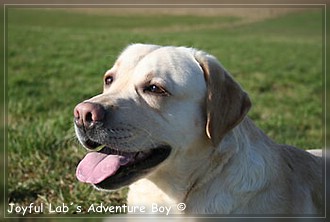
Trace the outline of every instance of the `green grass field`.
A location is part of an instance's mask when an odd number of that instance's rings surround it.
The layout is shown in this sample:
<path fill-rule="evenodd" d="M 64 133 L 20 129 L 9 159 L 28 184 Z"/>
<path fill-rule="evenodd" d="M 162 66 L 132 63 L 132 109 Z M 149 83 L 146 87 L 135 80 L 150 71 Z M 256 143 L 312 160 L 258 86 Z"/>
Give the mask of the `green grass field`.
<path fill-rule="evenodd" d="M 323 148 L 322 132 L 323 122 L 322 105 L 323 91 L 322 38 L 322 10 L 310 10 L 299 12 L 294 12 L 280 16 L 250 23 L 241 22 L 242 18 L 231 16 L 158 15 L 140 14 L 91 14 L 52 9 L 22 9 L 8 8 L 7 13 L 7 56 L 8 140 L 6 151 L 8 157 L 7 176 L 8 201 L 18 206 L 25 206 L 31 203 L 49 205 L 71 204 L 69 213 L 75 213 L 76 206 L 80 205 L 84 211 L 93 203 L 98 204 L 119 205 L 125 203 L 126 188 L 112 193 L 96 191 L 89 185 L 79 183 L 75 177 L 76 166 L 85 153 L 75 137 L 73 126 L 73 109 L 76 104 L 102 91 L 102 78 L 105 71 L 109 69 L 122 49 L 129 44 L 139 42 L 166 45 L 181 45 L 199 48 L 217 56 L 222 63 L 242 85 L 252 98 L 253 107 L 249 115 L 264 132 L 279 143 L 286 143 L 306 149 Z"/>

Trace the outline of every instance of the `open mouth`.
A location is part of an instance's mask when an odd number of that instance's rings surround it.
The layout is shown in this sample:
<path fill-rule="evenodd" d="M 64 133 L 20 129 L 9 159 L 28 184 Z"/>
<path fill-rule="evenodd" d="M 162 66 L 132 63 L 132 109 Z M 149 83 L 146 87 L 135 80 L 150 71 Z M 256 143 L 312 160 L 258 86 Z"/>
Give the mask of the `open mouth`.
<path fill-rule="evenodd" d="M 76 175 L 79 181 L 92 184 L 102 189 L 116 189 L 130 184 L 144 176 L 153 168 L 165 160 L 170 155 L 171 150 L 170 146 L 162 145 L 155 148 L 150 149 L 146 151 L 132 152 L 124 152 L 105 146 L 98 152 L 90 152 L 82 159 L 77 168 Z"/>

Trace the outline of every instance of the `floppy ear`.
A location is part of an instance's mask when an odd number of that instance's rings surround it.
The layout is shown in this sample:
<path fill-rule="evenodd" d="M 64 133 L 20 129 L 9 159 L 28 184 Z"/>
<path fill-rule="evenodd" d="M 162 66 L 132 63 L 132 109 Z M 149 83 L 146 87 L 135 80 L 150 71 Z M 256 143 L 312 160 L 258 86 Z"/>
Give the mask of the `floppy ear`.
<path fill-rule="evenodd" d="M 206 129 L 206 133 L 215 147 L 218 146 L 224 135 L 242 121 L 251 107 L 251 102 L 248 96 L 241 87 L 220 64 L 215 57 L 214 57 L 200 51 L 195 53 L 195 57 L 203 70 L 207 86 L 206 111 L 207 116 Z"/>

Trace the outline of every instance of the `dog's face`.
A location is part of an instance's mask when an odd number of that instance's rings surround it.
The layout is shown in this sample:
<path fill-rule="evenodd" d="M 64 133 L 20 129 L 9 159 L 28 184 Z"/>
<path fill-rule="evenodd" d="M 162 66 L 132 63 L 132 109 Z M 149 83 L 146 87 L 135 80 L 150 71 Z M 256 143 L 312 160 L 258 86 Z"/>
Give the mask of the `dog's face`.
<path fill-rule="evenodd" d="M 121 54 L 112 68 L 105 73 L 103 93 L 81 103 L 77 105 L 74 111 L 75 119 L 75 128 L 78 139 L 87 148 L 94 151 L 87 154 L 77 167 L 77 176 L 80 181 L 90 183 L 102 189 L 115 189 L 133 182 L 158 168 L 162 167 L 163 163 L 175 158 L 184 158 L 185 153 L 189 152 L 189 148 L 202 141 L 217 146 L 226 132 L 238 124 L 247 112 L 250 106 L 249 98 L 221 67 L 214 58 L 194 49 L 179 47 L 163 47 L 152 45 L 135 44 L 130 46 Z"/>

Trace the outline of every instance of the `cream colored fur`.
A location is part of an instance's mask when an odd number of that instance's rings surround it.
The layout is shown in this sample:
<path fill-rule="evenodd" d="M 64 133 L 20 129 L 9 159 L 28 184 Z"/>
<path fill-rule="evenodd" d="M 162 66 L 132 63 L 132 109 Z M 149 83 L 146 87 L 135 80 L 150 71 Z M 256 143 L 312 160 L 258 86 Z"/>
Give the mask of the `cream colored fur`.
<path fill-rule="evenodd" d="M 322 168 L 321 159 L 299 149 L 284 145 L 278 145 L 266 136 L 246 115 L 251 105 L 248 95 L 214 57 L 196 49 L 181 47 L 163 47 L 152 45 L 135 44 L 128 47 L 120 56 L 114 66 L 105 74 L 114 76 L 114 81 L 111 87 L 105 87 L 103 94 L 88 100 L 115 107 L 119 110 L 111 122 L 112 126 L 130 126 L 125 130 L 135 136 L 121 147 L 126 150 L 141 150 L 152 145 L 166 143 L 172 147 L 171 155 L 144 178 L 132 184 L 128 196 L 128 204 L 150 206 L 154 203 L 161 205 L 172 206 L 171 213 L 201 214 L 315 214 L 322 213 Z M 140 88 L 147 83 L 160 85 L 169 92 L 168 96 L 145 94 Z M 182 213 L 174 208 L 179 203 L 186 203 L 186 209 Z M 116 140 L 118 148 L 122 143 Z"/>

